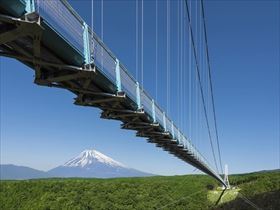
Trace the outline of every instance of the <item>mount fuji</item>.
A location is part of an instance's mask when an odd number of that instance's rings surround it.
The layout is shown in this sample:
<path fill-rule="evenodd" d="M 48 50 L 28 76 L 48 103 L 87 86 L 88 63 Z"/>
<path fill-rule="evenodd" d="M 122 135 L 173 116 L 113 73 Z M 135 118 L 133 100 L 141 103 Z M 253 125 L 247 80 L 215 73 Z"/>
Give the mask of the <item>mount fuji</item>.
<path fill-rule="evenodd" d="M 116 161 L 109 157 L 95 150 L 85 150 L 77 156 L 71 159 L 64 164 L 48 171 L 48 174 L 52 177 L 89 177 L 102 178 L 125 177 L 136 177 L 149 176 L 153 176 L 153 175 L 130 168 L 121 163 Z"/>

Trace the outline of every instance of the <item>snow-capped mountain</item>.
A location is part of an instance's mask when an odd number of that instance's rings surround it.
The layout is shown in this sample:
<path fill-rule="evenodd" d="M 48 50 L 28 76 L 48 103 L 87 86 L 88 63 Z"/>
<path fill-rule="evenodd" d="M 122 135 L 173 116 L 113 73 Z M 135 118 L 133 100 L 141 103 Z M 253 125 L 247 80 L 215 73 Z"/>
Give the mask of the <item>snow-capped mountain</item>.
<path fill-rule="evenodd" d="M 95 150 L 85 150 L 78 155 L 78 156 L 66 162 L 63 166 L 66 167 L 79 167 L 86 168 L 96 163 L 101 163 L 105 164 L 109 166 L 116 167 L 125 167 L 124 165 L 103 154 Z"/>
<path fill-rule="evenodd" d="M 151 176 L 151 174 L 146 173 L 127 167 L 123 164 L 118 162 L 107 156 L 95 150 L 85 150 L 74 158 L 71 159 L 64 164 L 48 171 L 51 176 L 60 177 L 94 177 L 101 178 L 122 177 L 130 177 L 147 176 Z"/>

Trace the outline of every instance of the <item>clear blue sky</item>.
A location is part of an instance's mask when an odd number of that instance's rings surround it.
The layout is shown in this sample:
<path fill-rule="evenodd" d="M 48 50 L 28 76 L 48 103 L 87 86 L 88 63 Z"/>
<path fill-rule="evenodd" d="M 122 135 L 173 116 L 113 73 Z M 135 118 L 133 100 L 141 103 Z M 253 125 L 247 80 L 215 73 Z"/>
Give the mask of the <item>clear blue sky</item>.
<path fill-rule="evenodd" d="M 205 7 L 216 108 L 223 164 L 227 162 L 231 173 L 236 173 L 279 168 L 279 105 L 279 90 L 280 2 L 276 1 L 253 1 L 205 1 Z M 72 105 L 74 95 L 64 90 L 37 86 L 33 82 L 33 71 L 17 61 L 1 57 L 1 163 L 9 163 L 33 167 L 38 169 L 47 170 L 63 163 L 85 149 L 93 148 L 131 167 L 157 174 L 169 175 L 193 173 L 193 168 L 180 160 L 140 138 L 136 138 L 133 131 L 120 130 L 119 122 L 99 119 L 100 110 Z M 171 1 L 171 49 L 171 92 L 170 115 L 181 127 L 213 165 L 209 142 L 205 133 L 205 123 L 197 94 L 198 90 L 195 80 L 189 78 L 188 35 L 184 36 L 185 53 L 183 71 L 183 98 L 178 101 L 177 74 L 177 5 L 177 1 Z M 137 77 L 135 65 L 135 1 L 104 1 L 104 41 L 133 75 L 141 80 L 140 72 L 141 64 Z M 152 96 L 156 98 L 155 78 L 155 1 L 144 1 L 144 86 Z M 166 108 L 166 1 L 159 1 L 158 32 L 159 53 L 158 100 L 161 107 Z M 90 25 L 91 21 L 91 0 L 77 1 L 72 0 L 71 4 Z M 94 30 L 101 37 L 100 1 L 94 1 Z M 194 28 L 200 26 L 195 21 L 196 1 L 191 1 Z M 141 12 L 141 2 L 139 2 L 139 16 Z M 189 98 L 189 86 L 193 92 Z M 200 62 L 205 72 L 205 63 Z M 139 25 L 139 39 L 141 31 Z M 194 68 L 191 71 L 194 76 Z"/>

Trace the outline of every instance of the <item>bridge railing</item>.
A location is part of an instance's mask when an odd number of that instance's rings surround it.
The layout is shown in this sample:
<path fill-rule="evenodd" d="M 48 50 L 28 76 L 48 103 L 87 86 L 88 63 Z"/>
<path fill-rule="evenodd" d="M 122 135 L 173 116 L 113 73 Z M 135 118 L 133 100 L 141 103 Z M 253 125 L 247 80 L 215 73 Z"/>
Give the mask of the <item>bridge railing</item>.
<path fill-rule="evenodd" d="M 166 128 L 168 132 L 172 135 L 172 121 L 168 118 L 170 117 L 166 116 Z"/>
<path fill-rule="evenodd" d="M 152 118 L 155 117 L 154 121 L 158 122 L 165 131 L 170 133 L 174 139 L 188 151 L 211 171 L 215 174 L 217 173 L 209 167 L 209 163 L 198 151 L 193 145 L 173 123 L 165 114 L 158 104 L 154 103 L 152 98 L 144 91 L 142 87 L 139 87 L 137 82 L 126 69 L 124 65 L 120 63 L 118 66 L 117 58 L 109 49 L 87 25 L 83 20 L 74 10 L 66 0 L 28 0 L 30 1 L 34 1 L 35 5 L 35 10 L 51 28 L 57 32 L 63 39 L 83 56 L 85 57 L 85 62 L 87 61 L 86 57 L 88 56 L 89 62 L 93 62 L 97 67 L 111 82 L 117 86 L 119 82 L 121 83 L 121 88 L 131 100 L 137 104 L 140 99 L 140 104 L 146 113 Z M 139 88 L 140 94 L 137 93 L 137 85 Z M 118 79 L 118 69 L 119 67 L 119 72 L 120 82 Z"/>
<path fill-rule="evenodd" d="M 152 98 L 147 94 L 145 90 L 142 89 L 141 92 L 141 102 L 144 109 L 152 118 L 153 116 L 153 109 L 152 105 L 153 101 L 152 103 Z"/>
<path fill-rule="evenodd" d="M 120 79 L 121 77 L 122 90 L 128 95 L 130 99 L 136 103 L 137 101 L 137 94 L 136 96 L 137 90 L 137 83 L 135 79 L 129 74 L 125 67 L 121 64 Z"/>
<path fill-rule="evenodd" d="M 83 21 L 80 17 L 71 7 L 67 1 L 61 0 L 58 1 L 54 0 L 35 0 L 35 9 L 44 19 L 48 23 L 50 27 L 56 30 L 61 36 L 65 38 L 65 40 L 77 50 L 82 54 L 84 49 L 83 36 Z"/>
<path fill-rule="evenodd" d="M 116 75 L 115 70 L 116 62 L 114 58 L 110 54 L 102 45 L 100 45 L 98 41 L 95 37 L 96 36 L 92 36 L 90 37 L 93 47 L 93 55 L 90 57 L 94 58 L 95 65 L 99 67 L 99 69 L 107 78 L 113 82 L 117 81 L 116 80 Z M 88 34 L 92 35 L 91 33 Z"/>
<path fill-rule="evenodd" d="M 163 112 L 160 107 L 156 104 L 155 105 L 155 114 L 156 122 L 157 122 L 161 125 L 163 126 Z"/>

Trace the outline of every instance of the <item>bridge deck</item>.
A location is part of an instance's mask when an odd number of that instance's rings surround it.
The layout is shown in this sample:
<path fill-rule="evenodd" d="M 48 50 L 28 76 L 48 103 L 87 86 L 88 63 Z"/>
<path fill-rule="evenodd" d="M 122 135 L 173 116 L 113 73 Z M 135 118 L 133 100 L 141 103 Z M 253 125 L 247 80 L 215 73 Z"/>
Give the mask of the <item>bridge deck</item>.
<path fill-rule="evenodd" d="M 35 70 L 35 84 L 66 89 L 76 94 L 75 105 L 98 107 L 102 110 L 101 118 L 117 120 L 122 122 L 121 128 L 135 130 L 137 136 L 147 138 L 149 143 L 153 143 L 174 155 L 213 177 L 223 184 L 222 178 L 212 169 L 207 161 L 165 114 L 153 100 L 140 86 L 113 54 L 77 14 L 65 0 L 52 1 L 32 0 L 14 0 L 7 4 L 5 0 L 0 0 L 0 55 L 14 58 Z"/>

